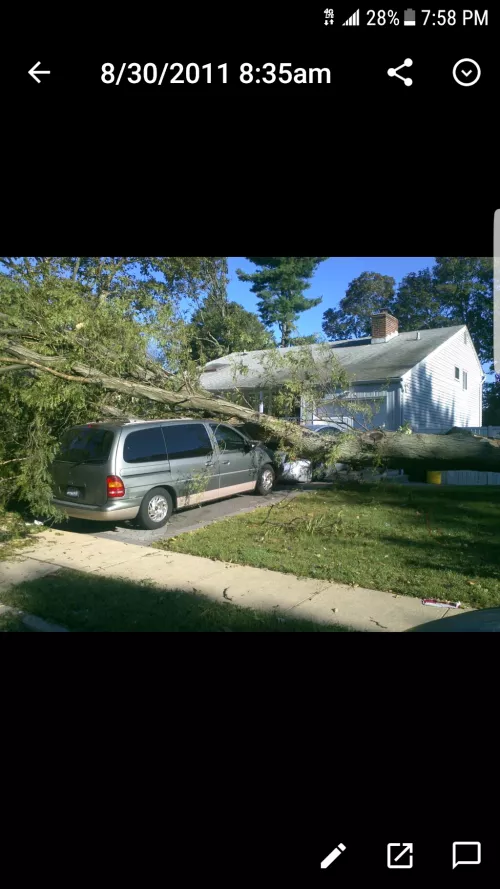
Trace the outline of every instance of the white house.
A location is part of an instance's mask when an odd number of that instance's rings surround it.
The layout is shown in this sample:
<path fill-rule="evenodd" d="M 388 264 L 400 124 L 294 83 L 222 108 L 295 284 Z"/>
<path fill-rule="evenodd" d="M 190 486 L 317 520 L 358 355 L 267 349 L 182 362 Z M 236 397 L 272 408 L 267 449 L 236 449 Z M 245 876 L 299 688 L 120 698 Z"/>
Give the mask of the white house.
<path fill-rule="evenodd" d="M 333 342 L 320 346 L 310 346 L 320 374 L 326 348 L 331 349 L 347 372 L 350 382 L 348 391 L 342 394 L 343 408 L 336 407 L 335 393 L 312 410 L 300 406 L 300 418 L 302 422 L 330 419 L 349 414 L 351 424 L 358 426 L 359 422 L 372 427 L 385 425 L 387 430 L 395 430 L 407 421 L 414 432 L 445 432 L 453 426 L 482 426 L 482 387 L 484 376 L 478 356 L 465 325 L 405 332 L 398 332 L 398 320 L 385 311 L 372 316 L 371 337 Z M 240 389 L 249 401 L 261 410 L 272 408 L 272 389 L 287 379 L 287 369 L 273 371 L 271 387 L 265 364 L 267 349 L 251 352 L 233 353 L 207 363 L 203 370 L 200 382 L 205 389 L 221 394 Z M 371 404 L 374 412 L 369 422 L 355 408 L 361 402 Z M 282 354 L 297 351 L 305 347 L 271 350 Z M 351 408 L 345 408 L 346 400 Z"/>

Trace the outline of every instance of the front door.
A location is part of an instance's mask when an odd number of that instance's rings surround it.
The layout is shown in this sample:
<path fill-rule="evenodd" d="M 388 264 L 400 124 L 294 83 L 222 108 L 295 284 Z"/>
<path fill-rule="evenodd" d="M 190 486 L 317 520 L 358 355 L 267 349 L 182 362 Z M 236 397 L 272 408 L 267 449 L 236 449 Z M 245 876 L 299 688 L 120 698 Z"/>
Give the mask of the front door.
<path fill-rule="evenodd" d="M 210 427 L 216 441 L 219 454 L 220 476 L 220 491 L 221 497 L 253 490 L 255 486 L 258 469 L 256 465 L 255 453 L 249 446 L 249 441 L 233 428 L 224 424 L 211 423 Z"/>
<path fill-rule="evenodd" d="M 193 505 L 217 498 L 219 486 L 219 462 L 205 424 L 201 423 L 179 423 L 166 424 L 162 427 L 165 439 L 171 473 L 171 481 L 177 496 L 177 506 L 181 507 Z"/>

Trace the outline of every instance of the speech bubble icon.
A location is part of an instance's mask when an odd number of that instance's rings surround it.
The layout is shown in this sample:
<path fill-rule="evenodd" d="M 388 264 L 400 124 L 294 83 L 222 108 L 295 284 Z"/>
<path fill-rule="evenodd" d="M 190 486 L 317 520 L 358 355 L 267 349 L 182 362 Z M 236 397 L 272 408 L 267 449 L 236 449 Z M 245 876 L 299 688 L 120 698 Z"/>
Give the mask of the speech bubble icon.
<path fill-rule="evenodd" d="M 455 869 L 457 865 L 468 864 L 477 865 L 481 863 L 481 842 L 453 842 L 453 869 Z"/>

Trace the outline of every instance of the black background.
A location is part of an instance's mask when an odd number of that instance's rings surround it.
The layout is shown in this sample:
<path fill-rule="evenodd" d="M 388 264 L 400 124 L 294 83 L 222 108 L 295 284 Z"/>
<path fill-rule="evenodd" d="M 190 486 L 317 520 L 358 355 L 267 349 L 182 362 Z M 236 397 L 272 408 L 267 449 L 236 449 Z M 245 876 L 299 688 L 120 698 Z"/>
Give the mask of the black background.
<path fill-rule="evenodd" d="M 76 234 L 80 246 L 95 252 L 102 237 L 110 253 L 220 252 L 222 240 L 226 254 L 265 251 L 265 243 L 282 252 L 370 255 L 486 255 L 491 253 L 493 212 L 498 202 L 493 111 L 499 80 L 494 66 L 497 10 L 489 9 L 489 27 L 422 27 L 422 15 L 416 27 L 366 27 L 366 13 L 359 28 L 344 28 L 338 23 L 356 7 L 334 5 L 338 24 L 325 28 L 323 3 L 296 8 L 258 4 L 231 7 L 231 11 L 194 5 L 158 11 L 135 9 L 133 16 L 50 17 L 11 24 L 0 61 L 4 100 L 4 192 L 8 205 L 10 188 L 15 196 L 6 233 L 14 253 L 24 251 L 28 241 L 53 251 L 55 227 L 26 225 L 31 203 L 36 215 L 56 212 L 58 252 L 68 252 Z M 106 61 L 166 62 L 229 62 L 230 82 L 224 86 L 132 86 L 124 79 L 118 87 L 101 83 L 101 65 Z M 300 66 L 329 66 L 333 72 L 331 85 L 242 86 L 234 75 L 243 62 L 287 61 Z M 463 57 L 478 59 L 483 75 L 474 87 L 460 87 L 452 78 L 453 64 Z M 387 74 L 387 68 L 399 65 L 407 56 L 413 59 L 411 88 Z M 39 85 L 26 73 L 37 62 L 50 72 Z M 18 200 L 26 187 L 26 202 Z"/>

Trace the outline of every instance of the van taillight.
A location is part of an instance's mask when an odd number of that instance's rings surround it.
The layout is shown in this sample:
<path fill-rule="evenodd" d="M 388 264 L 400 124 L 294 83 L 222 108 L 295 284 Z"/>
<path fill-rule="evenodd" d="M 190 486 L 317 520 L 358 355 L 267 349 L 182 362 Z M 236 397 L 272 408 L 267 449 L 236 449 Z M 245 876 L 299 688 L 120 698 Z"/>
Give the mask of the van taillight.
<path fill-rule="evenodd" d="M 119 477 L 115 476 L 108 476 L 106 482 L 107 480 L 107 494 L 108 498 L 119 498 L 125 496 L 125 487 L 123 481 Z"/>

